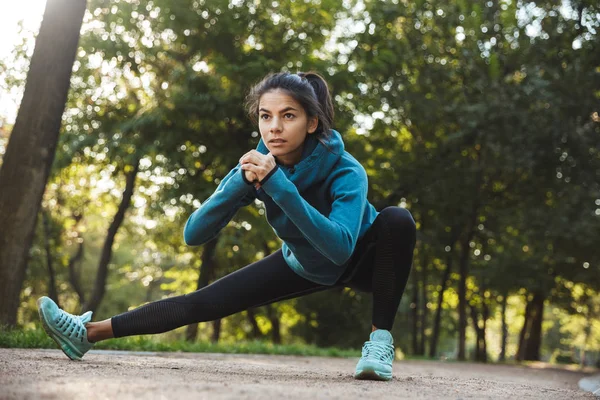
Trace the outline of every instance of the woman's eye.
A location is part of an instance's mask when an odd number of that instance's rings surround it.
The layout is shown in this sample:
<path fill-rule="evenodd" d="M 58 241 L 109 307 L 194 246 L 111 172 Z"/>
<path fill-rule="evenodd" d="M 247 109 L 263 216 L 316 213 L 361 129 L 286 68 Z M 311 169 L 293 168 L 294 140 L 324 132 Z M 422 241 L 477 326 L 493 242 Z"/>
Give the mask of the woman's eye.
<path fill-rule="evenodd" d="M 284 115 L 286 116 L 285 117 L 289 119 L 291 119 L 295 117 L 294 114 L 288 113 Z"/>
<path fill-rule="evenodd" d="M 260 119 L 268 119 L 269 115 L 265 114 L 261 114 L 263 115 L 260 115 Z"/>

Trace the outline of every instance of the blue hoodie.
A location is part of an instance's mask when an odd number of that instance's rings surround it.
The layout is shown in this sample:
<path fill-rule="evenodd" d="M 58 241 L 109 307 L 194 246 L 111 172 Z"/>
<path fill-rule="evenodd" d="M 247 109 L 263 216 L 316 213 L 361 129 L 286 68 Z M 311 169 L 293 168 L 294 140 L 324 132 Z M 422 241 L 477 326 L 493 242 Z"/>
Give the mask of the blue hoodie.
<path fill-rule="evenodd" d="M 240 207 L 248 205 L 257 198 L 264 203 L 268 221 L 275 233 L 283 242 L 282 251 L 285 261 L 298 274 L 308 280 L 325 285 L 332 285 L 341 277 L 358 241 L 372 224 L 379 212 L 367 201 L 368 179 L 363 166 L 346 151 L 340 133 L 334 130 L 327 140 L 327 148 L 312 135 L 307 136 L 300 162 L 293 166 L 277 164 L 258 190 L 246 181 L 240 163 L 222 179 L 215 192 L 189 217 L 184 230 L 184 239 L 187 245 L 200 245 L 212 239 L 231 219 Z M 269 152 L 261 138 L 256 150 L 265 155 Z"/>

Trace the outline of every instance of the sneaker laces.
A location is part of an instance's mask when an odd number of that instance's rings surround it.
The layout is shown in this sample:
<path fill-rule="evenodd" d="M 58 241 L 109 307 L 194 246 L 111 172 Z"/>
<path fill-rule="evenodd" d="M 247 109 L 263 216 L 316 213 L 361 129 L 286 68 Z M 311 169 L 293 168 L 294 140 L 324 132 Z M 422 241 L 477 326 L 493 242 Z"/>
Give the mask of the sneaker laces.
<path fill-rule="evenodd" d="M 392 363 L 395 355 L 394 346 L 389 344 L 375 341 L 368 341 L 363 344 L 362 354 L 363 358 L 372 358 L 389 363 Z"/>
<path fill-rule="evenodd" d="M 84 336 L 83 334 L 86 330 L 82 317 L 83 316 L 76 316 L 64 311 L 65 310 L 60 310 L 60 314 L 55 321 L 55 324 L 58 329 L 60 329 L 63 334 L 69 336 L 70 338 L 80 340 L 80 342 L 84 342 Z"/>

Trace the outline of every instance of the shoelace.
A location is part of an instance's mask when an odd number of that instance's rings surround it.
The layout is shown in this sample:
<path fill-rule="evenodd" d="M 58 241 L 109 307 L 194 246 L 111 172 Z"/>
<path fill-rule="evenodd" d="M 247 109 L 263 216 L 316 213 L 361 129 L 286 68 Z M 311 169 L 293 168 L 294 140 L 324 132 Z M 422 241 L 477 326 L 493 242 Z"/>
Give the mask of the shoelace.
<path fill-rule="evenodd" d="M 368 341 L 364 343 L 362 351 L 362 356 L 365 358 L 372 358 L 389 363 L 393 361 L 395 353 L 394 350 L 394 346 L 389 344 L 378 342 Z"/>
<path fill-rule="evenodd" d="M 66 312 L 64 310 L 60 310 L 60 315 L 55 321 L 56 326 L 61 330 L 63 334 L 67 335 L 72 338 L 79 339 L 82 343 L 84 338 L 83 333 L 85 328 L 81 319 L 80 316 L 76 316 Z"/>

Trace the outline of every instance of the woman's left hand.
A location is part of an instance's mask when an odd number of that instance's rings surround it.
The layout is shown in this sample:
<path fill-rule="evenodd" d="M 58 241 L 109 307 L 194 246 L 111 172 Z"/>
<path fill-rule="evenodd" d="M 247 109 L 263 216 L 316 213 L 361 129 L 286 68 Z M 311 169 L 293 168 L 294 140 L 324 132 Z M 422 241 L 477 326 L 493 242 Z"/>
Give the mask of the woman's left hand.
<path fill-rule="evenodd" d="M 254 172 L 257 176 L 259 181 L 261 181 L 275 168 L 276 164 L 275 160 L 273 156 L 270 152 L 265 155 L 255 150 L 251 150 L 240 158 L 240 162 L 242 169 L 247 170 Z"/>

